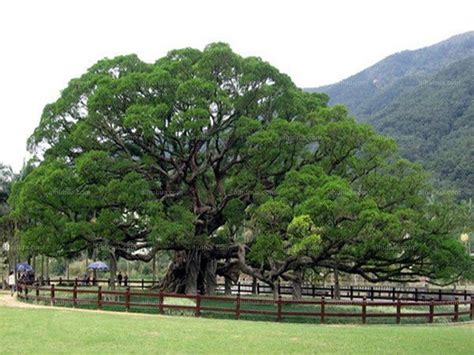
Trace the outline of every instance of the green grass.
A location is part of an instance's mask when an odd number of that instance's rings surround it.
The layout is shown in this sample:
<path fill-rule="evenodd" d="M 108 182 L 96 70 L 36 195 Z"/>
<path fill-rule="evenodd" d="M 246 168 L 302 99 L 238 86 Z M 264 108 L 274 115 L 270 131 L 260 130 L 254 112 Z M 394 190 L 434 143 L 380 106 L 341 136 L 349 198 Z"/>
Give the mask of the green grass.
<path fill-rule="evenodd" d="M 440 325 L 426 326 L 411 325 L 397 326 L 370 325 L 366 326 L 344 325 L 318 325 L 207 319 L 186 317 L 148 316 L 119 313 L 121 314 L 79 312 L 63 309 L 21 309 L 0 307 L 0 348 L 2 353 L 50 353 L 54 352 L 75 353 L 231 353 L 294 353 L 407 353 L 418 354 L 423 353 L 470 354 L 474 348 L 474 325 L 470 324 L 451 326 Z"/>

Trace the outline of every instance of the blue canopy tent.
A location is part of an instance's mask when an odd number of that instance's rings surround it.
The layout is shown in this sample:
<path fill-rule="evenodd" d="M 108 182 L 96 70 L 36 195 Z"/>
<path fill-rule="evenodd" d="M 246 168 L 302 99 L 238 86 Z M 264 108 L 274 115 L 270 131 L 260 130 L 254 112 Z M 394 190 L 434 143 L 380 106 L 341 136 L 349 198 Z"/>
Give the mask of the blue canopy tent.
<path fill-rule="evenodd" d="M 101 261 L 97 261 L 88 265 L 88 269 L 91 270 L 106 271 L 110 270 L 109 269 L 108 265 Z"/>
<path fill-rule="evenodd" d="M 18 263 L 16 266 L 16 271 L 19 272 L 33 272 L 33 270 L 32 266 L 25 262 L 21 263 Z"/>

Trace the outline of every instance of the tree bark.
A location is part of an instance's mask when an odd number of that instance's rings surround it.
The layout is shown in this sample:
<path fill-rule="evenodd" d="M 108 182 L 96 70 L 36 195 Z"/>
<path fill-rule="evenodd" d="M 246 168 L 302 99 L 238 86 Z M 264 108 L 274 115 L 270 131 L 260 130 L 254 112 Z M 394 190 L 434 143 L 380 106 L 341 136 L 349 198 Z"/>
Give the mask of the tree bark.
<path fill-rule="evenodd" d="M 168 270 L 161 283 L 156 287 L 164 291 L 174 293 L 185 293 L 185 285 L 186 263 L 186 251 L 175 251 L 173 257 L 168 266 Z"/>
<path fill-rule="evenodd" d="M 225 281 L 225 295 L 231 295 L 232 293 L 232 282 L 230 278 L 226 276 L 224 277 Z"/>
<path fill-rule="evenodd" d="M 337 266 L 335 269 L 334 267 L 334 295 L 335 299 L 340 299 L 340 290 L 339 273 Z"/>
<path fill-rule="evenodd" d="M 302 298 L 302 287 L 303 271 L 300 269 L 296 269 L 294 272 L 294 278 L 292 281 L 292 298 L 295 300 L 301 300 Z"/>
<path fill-rule="evenodd" d="M 215 294 L 215 290 L 217 286 L 216 277 L 217 264 L 217 260 L 215 259 L 208 259 L 205 266 L 204 273 L 204 286 L 205 294 L 208 295 L 213 295 Z"/>
<path fill-rule="evenodd" d="M 202 252 L 196 249 L 191 249 L 193 250 L 188 251 L 186 255 L 186 260 L 185 291 L 186 294 L 198 294 L 198 279 L 200 271 L 201 264 L 201 260 Z"/>
<path fill-rule="evenodd" d="M 276 300 L 277 300 L 279 295 L 278 288 L 279 282 L 277 279 L 277 281 L 270 285 L 272 289 L 273 299 Z"/>

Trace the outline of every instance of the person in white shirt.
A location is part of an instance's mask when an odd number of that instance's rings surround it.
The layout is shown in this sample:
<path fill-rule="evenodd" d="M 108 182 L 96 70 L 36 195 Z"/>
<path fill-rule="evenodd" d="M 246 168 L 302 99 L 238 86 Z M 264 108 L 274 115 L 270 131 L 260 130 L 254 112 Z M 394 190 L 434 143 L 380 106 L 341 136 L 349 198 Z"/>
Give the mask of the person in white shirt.
<path fill-rule="evenodd" d="M 12 270 L 8 278 L 8 284 L 11 290 L 11 295 L 12 297 L 15 291 L 15 276 Z"/>

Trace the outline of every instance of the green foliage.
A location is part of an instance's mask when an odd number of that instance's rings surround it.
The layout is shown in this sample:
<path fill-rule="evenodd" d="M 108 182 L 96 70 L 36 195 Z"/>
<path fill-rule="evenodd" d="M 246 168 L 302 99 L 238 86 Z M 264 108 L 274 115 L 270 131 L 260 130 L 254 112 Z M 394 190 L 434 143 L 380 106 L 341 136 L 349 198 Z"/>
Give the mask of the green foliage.
<path fill-rule="evenodd" d="M 205 254 L 207 260 L 238 258 L 241 269 L 270 283 L 306 268 L 320 267 L 358 274 L 372 281 L 410 279 L 423 275 L 451 280 L 460 277 L 472 266 L 452 237 L 462 222 L 453 214 L 440 214 L 440 203 L 427 200 L 428 190 L 423 169 L 398 157 L 394 141 L 376 134 L 370 126 L 357 124 L 342 106 L 327 107 L 327 95 L 306 93 L 298 89 L 287 76 L 259 58 L 242 58 L 223 43 L 213 43 L 202 51 L 187 49 L 173 51 L 153 64 L 145 64 L 133 55 L 101 60 L 79 78 L 72 80 L 57 101 L 46 106 L 39 125 L 30 139 L 30 148 L 44 152 L 44 160 L 14 187 L 10 202 L 15 216 L 22 219 L 21 238 L 25 248 L 49 255 L 69 257 L 98 246 L 121 258 L 149 261 L 157 250 L 174 250 Z M 442 202 L 447 210 L 452 204 Z M 240 253 L 247 250 L 247 260 Z"/>

